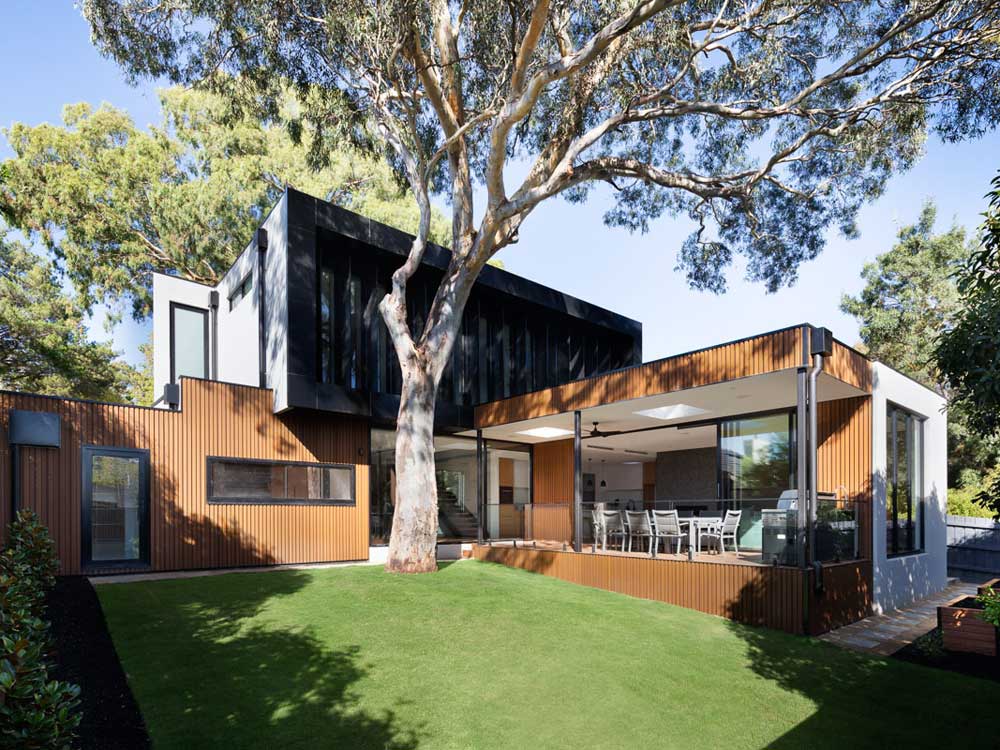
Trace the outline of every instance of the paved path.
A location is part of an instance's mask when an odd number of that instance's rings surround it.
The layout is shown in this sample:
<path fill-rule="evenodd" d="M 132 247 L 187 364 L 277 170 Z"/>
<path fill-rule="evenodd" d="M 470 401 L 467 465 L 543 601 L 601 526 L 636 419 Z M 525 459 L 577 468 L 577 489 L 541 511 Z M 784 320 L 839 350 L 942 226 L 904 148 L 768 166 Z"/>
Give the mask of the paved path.
<path fill-rule="evenodd" d="M 873 615 L 865 619 L 819 636 L 823 640 L 851 650 L 883 655 L 889 655 L 897 651 L 937 626 L 937 606 L 960 596 L 976 594 L 976 585 L 961 581 L 954 581 L 939 593 L 918 601 L 908 607 L 879 615 Z"/>

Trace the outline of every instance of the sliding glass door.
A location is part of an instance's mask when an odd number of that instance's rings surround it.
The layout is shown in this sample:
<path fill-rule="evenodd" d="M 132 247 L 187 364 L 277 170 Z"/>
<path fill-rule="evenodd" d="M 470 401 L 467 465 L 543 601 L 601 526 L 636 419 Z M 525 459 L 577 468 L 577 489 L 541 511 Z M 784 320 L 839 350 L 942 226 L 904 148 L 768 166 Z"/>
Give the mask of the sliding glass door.
<path fill-rule="evenodd" d="M 85 566 L 121 565 L 149 563 L 149 456 L 147 451 L 140 450 L 96 447 L 84 447 L 83 451 L 82 544 L 83 562 Z"/>

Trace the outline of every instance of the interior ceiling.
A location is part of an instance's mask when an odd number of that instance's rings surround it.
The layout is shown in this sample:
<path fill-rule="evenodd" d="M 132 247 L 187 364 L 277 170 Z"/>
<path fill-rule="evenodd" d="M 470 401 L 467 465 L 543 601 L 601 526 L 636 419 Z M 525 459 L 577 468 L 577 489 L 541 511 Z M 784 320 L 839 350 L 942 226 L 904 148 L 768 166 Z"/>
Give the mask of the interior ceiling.
<path fill-rule="evenodd" d="M 655 460 L 656 452 L 715 447 L 716 430 L 713 424 L 678 429 L 677 425 L 795 407 L 797 399 L 796 373 L 793 369 L 675 392 L 606 404 L 581 410 L 584 459 L 603 460 L 609 463 Z M 573 428 L 573 413 L 563 413 L 484 429 L 482 434 L 488 439 L 501 439 L 533 444 L 565 439 L 571 436 Z M 864 392 L 821 372 L 818 381 L 819 400 L 824 401 L 865 395 Z M 704 411 L 695 415 L 666 420 L 635 413 L 640 411 L 684 404 Z M 538 427 L 553 427 L 570 431 L 570 435 L 548 438 L 518 434 Z M 596 421 L 601 432 L 641 429 L 660 426 L 666 428 L 624 435 L 587 438 Z M 475 436 L 474 430 L 463 434 Z"/>

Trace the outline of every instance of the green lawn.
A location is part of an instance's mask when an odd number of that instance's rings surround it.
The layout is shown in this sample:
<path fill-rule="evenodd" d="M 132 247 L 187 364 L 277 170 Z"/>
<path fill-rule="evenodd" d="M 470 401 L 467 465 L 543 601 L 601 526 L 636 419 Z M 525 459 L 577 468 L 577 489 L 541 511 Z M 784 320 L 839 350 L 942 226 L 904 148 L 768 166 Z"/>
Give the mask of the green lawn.
<path fill-rule="evenodd" d="M 437 575 L 394 577 L 375 567 L 258 573 L 98 586 L 113 637 L 157 748 L 585 748 L 858 748 L 977 747 L 996 747 L 997 730 L 988 726 L 1000 699 L 1000 685 L 901 662 L 861 657 L 812 640 L 741 626 L 689 610 L 572 585 L 529 573 L 471 561 L 446 566 Z"/>

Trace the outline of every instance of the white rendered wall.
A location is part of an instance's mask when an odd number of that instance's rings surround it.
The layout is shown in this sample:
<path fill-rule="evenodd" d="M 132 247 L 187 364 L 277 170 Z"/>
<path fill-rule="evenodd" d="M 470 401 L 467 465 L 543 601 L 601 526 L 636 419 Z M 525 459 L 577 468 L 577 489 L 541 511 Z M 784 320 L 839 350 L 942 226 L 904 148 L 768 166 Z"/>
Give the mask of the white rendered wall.
<path fill-rule="evenodd" d="M 251 243 L 221 280 L 218 289 L 220 298 L 218 325 L 218 381 L 259 386 L 259 307 L 260 281 L 257 266 L 257 251 L 255 243 Z M 253 288 L 250 295 L 240 300 L 231 311 L 229 299 L 249 273 L 253 275 Z"/>
<path fill-rule="evenodd" d="M 217 331 L 217 381 L 259 386 L 259 310 L 262 288 L 260 283 L 256 242 L 252 240 L 215 288 L 157 273 L 153 273 L 153 300 L 154 398 L 160 397 L 170 378 L 170 302 L 176 302 L 208 310 L 210 291 L 219 292 Z M 286 375 L 287 297 L 285 291 L 287 283 L 286 221 L 288 200 L 283 196 L 270 213 L 262 226 L 267 232 L 269 246 L 265 254 L 266 296 L 265 306 L 267 338 L 267 386 L 275 390 L 275 412 L 287 408 Z M 233 310 L 229 310 L 229 298 L 249 273 L 253 273 L 253 289 L 250 295 L 240 301 Z M 209 318 L 210 353 L 212 345 L 213 328 Z"/>
<path fill-rule="evenodd" d="M 175 302 L 209 311 L 209 297 L 212 287 L 158 273 L 153 273 L 153 394 L 154 400 L 162 396 L 164 385 L 170 382 L 170 303 Z M 208 335 L 211 339 L 211 325 Z"/>
<path fill-rule="evenodd" d="M 947 469 L 947 433 L 944 400 L 935 393 L 877 361 L 873 366 L 873 584 L 873 607 L 877 613 L 899 608 L 943 588 L 947 580 L 946 521 Z M 923 433 L 924 499 L 924 553 L 887 558 L 886 527 L 886 478 L 887 466 L 886 407 L 887 401 L 925 418 Z"/>

